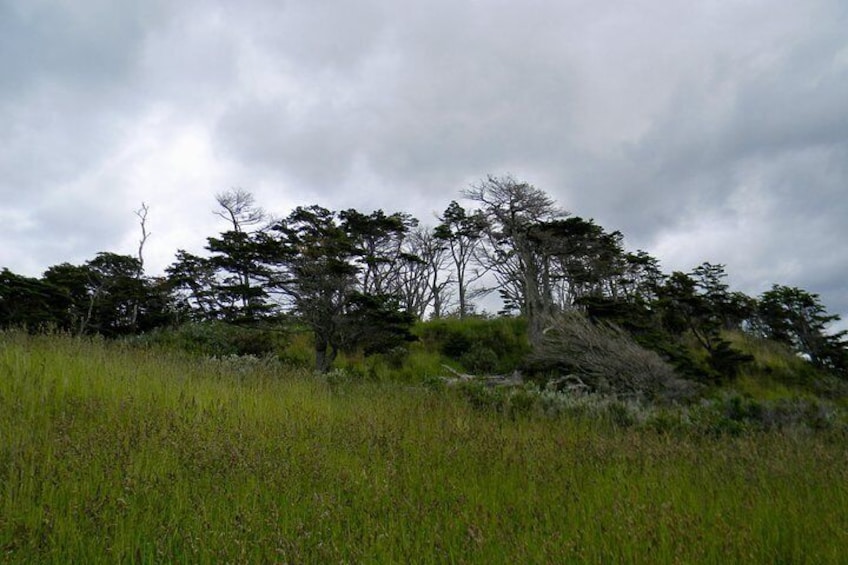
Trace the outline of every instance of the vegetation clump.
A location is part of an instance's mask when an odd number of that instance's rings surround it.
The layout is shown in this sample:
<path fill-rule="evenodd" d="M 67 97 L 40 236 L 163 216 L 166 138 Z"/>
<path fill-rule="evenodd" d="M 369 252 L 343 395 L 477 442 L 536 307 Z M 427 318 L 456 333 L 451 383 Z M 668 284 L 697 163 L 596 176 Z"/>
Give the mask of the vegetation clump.
<path fill-rule="evenodd" d="M 578 312 L 569 312 L 551 318 L 540 342 L 529 357 L 529 365 L 537 371 L 553 372 L 557 374 L 574 375 L 589 391 L 624 398 L 648 399 L 662 402 L 683 401 L 694 398 L 699 389 L 697 384 L 679 377 L 672 366 L 655 352 L 641 347 L 626 331 L 607 323 L 594 323 Z"/>

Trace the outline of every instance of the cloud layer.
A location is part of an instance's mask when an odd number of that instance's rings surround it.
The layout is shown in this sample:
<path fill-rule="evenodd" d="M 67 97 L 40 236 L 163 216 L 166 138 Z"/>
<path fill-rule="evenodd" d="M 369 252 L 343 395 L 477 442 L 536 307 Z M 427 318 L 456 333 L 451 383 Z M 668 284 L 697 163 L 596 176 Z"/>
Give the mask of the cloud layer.
<path fill-rule="evenodd" d="M 0 3 L 0 132 L 5 150 L 0 154 L 0 265 L 34 276 L 58 261 L 82 262 L 102 250 L 133 253 L 138 233 L 133 210 L 150 203 L 148 265 L 161 272 L 179 247 L 200 251 L 205 238 L 221 229 L 212 213 L 215 193 L 237 185 L 253 191 L 264 206 L 280 215 L 301 204 L 411 211 L 426 223 L 468 184 L 489 174 L 511 173 L 548 191 L 568 210 L 624 232 L 630 244 L 659 255 L 666 269 L 688 269 L 705 260 L 727 264 L 735 287 L 757 294 L 775 282 L 801 286 L 821 295 L 832 310 L 848 315 L 848 226 L 848 5 L 839 0 L 714 2 L 637 1 L 625 3 L 476 1 L 343 1 L 150 2 L 120 5 L 94 0 L 60 3 L 12 1 Z"/>

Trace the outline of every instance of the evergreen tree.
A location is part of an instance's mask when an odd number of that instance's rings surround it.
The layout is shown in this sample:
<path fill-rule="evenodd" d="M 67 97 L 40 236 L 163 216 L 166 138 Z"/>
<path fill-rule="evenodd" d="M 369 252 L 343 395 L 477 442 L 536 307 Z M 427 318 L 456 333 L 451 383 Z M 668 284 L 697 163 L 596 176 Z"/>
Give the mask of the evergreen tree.
<path fill-rule="evenodd" d="M 840 316 L 828 314 L 818 295 L 796 287 L 774 285 L 772 289 L 762 294 L 758 302 L 757 315 L 757 328 L 764 337 L 787 344 L 800 353 L 807 355 L 816 366 L 831 370 L 843 375 L 848 375 L 848 345 L 845 338 L 848 331 L 828 333 L 829 325 L 840 320 Z"/>

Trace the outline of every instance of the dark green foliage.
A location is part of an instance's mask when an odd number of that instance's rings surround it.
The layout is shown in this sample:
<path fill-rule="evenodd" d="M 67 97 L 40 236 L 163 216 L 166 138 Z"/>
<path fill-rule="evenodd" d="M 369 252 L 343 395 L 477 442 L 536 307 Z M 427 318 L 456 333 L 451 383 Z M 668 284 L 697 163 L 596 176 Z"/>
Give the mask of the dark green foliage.
<path fill-rule="evenodd" d="M 520 367 L 530 350 L 526 332 L 526 321 L 521 318 L 498 318 L 494 319 L 468 318 L 461 320 L 457 318 L 447 318 L 419 324 L 414 331 L 426 346 L 437 350 L 450 359 L 460 362 L 469 371 L 476 370 L 464 364 L 468 362 L 478 367 L 489 367 L 479 372 L 488 372 L 505 373 L 513 371 Z"/>
<path fill-rule="evenodd" d="M 207 248 L 212 254 L 208 261 L 210 266 L 224 275 L 214 282 L 213 289 L 218 310 L 217 316 L 223 319 L 239 323 L 250 323 L 263 319 L 270 314 L 272 307 L 268 300 L 267 286 L 263 283 L 269 279 L 271 272 L 267 266 L 268 256 L 276 252 L 276 244 L 263 232 L 248 233 L 240 231 L 229 231 L 221 234 L 219 238 L 209 237 Z"/>
<path fill-rule="evenodd" d="M 177 250 L 176 261 L 166 269 L 167 283 L 182 316 L 181 321 L 199 321 L 216 319 L 223 316 L 216 294 L 216 267 L 210 259 L 197 256 L 182 250 Z"/>
<path fill-rule="evenodd" d="M 444 332 L 444 336 L 436 338 L 440 341 L 440 352 L 446 356 L 456 360 L 461 359 L 471 348 L 473 343 L 471 337 L 460 331 L 451 331 L 449 330 Z"/>
<path fill-rule="evenodd" d="M 413 339 L 409 329 L 414 321 L 413 315 L 401 311 L 394 296 L 381 292 L 391 286 L 391 280 L 384 267 L 391 262 L 398 238 L 408 227 L 408 220 L 402 215 L 387 216 L 380 211 L 367 216 L 352 210 L 337 214 L 319 206 L 295 209 L 289 217 L 275 224 L 271 229 L 275 235 L 276 249 L 269 257 L 269 263 L 276 268 L 269 287 L 292 302 L 294 314 L 313 331 L 317 371 L 327 373 L 340 350 L 351 351 L 361 347 L 367 355 L 387 351 Z"/>
<path fill-rule="evenodd" d="M 659 282 L 647 292 L 634 294 L 624 300 L 601 296 L 587 296 L 578 300 L 578 305 L 584 309 L 589 317 L 597 322 L 608 323 L 627 331 L 642 346 L 657 352 L 672 363 L 681 376 L 707 383 L 717 384 L 735 377 L 743 366 L 751 361 L 752 357 L 734 349 L 722 334 L 727 328 L 741 325 L 741 317 L 745 311 L 739 304 L 747 304 L 740 293 L 729 294 L 721 281 L 724 276 L 723 267 L 704 264 L 696 270 L 694 275 L 677 272 Z M 653 294 L 653 300 L 647 300 Z"/>
<path fill-rule="evenodd" d="M 709 351 L 708 363 L 713 371 L 719 376 L 718 378 L 728 377 L 732 378 L 737 376 L 742 366 L 754 360 L 751 355 L 741 352 L 733 348 L 731 343 L 722 337 L 720 340 L 714 341 L 713 349 Z"/>
<path fill-rule="evenodd" d="M 411 314 L 400 310 L 391 298 L 383 296 L 368 295 L 357 293 L 352 296 L 343 320 L 342 342 L 346 350 L 361 349 L 366 356 L 393 351 L 418 338 L 410 332 L 415 320 Z"/>
<path fill-rule="evenodd" d="M 352 263 L 358 252 L 350 235 L 337 221 L 335 213 L 319 206 L 306 208 L 298 207 L 285 219 L 275 224 L 271 229 L 275 232 L 278 248 L 272 260 L 279 269 L 272 284 L 275 290 L 290 299 L 298 318 L 314 332 L 316 368 L 319 372 L 328 372 L 340 348 L 350 344 L 345 337 L 344 316 L 349 303 L 355 292 L 356 275 L 359 269 Z"/>
<path fill-rule="evenodd" d="M 701 381 L 717 384 L 724 380 L 734 378 L 742 366 L 754 358 L 734 350 L 721 333 L 725 324 L 724 311 L 724 287 L 715 282 L 717 275 L 715 270 L 710 270 L 706 284 L 703 273 L 696 278 L 681 272 L 674 272 L 658 290 L 658 299 L 655 304 L 660 321 L 659 329 L 666 332 L 675 341 L 689 335 L 707 354 L 707 364 L 699 368 L 697 362 L 680 355 L 683 351 L 669 343 L 660 343 L 661 348 L 683 372 L 698 374 Z"/>
<path fill-rule="evenodd" d="M 417 225 L 417 221 L 407 214 L 397 213 L 387 215 L 383 210 L 377 210 L 369 214 L 364 214 L 353 209 L 349 209 L 337 213 L 340 226 L 353 247 L 353 263 L 357 269 L 360 281 L 360 289 L 364 294 L 389 295 L 398 290 L 396 262 L 415 258 L 405 256 L 402 246 L 403 240 L 409 230 Z"/>
<path fill-rule="evenodd" d="M 140 261 L 132 257 L 110 253 L 100 253 L 81 267 L 65 263 L 49 268 L 41 279 L 18 276 L 6 269 L 0 273 L 0 327 L 27 326 L 31 331 L 55 329 L 81 335 L 96 333 L 109 337 L 121 336 L 141 332 L 172 323 L 174 312 L 167 287 L 162 281 L 142 277 Z"/>
<path fill-rule="evenodd" d="M 64 309 L 64 297 L 59 289 L 49 283 L 36 279 L 18 275 L 4 268 L 0 273 L 0 327 L 5 328 L 25 327 L 31 331 L 37 331 L 50 326 L 57 326 L 59 321 L 58 316 Z"/>
<path fill-rule="evenodd" d="M 625 256 L 623 248 L 623 235 L 619 232 L 608 233 L 591 219 L 587 220 L 579 217 L 566 218 L 568 219 L 537 223 L 529 232 L 530 239 L 542 253 L 546 259 L 547 264 L 544 270 L 543 287 L 560 285 L 563 290 L 562 294 L 569 296 L 571 302 L 587 296 L 602 296 L 615 297 L 619 290 L 619 282 L 625 271 Z"/>
<path fill-rule="evenodd" d="M 788 345 L 800 353 L 806 354 L 814 365 L 848 377 L 848 344 L 845 339 L 848 332 L 828 333 L 829 324 L 838 321 L 841 317 L 827 313 L 818 296 L 798 288 L 775 285 L 771 290 L 764 293 L 760 298 L 757 311 L 756 329 L 765 337 Z"/>
<path fill-rule="evenodd" d="M 219 321 L 188 323 L 174 329 L 160 329 L 144 336 L 143 342 L 160 345 L 199 355 L 214 357 L 223 357 L 237 355 L 267 356 L 274 353 L 287 343 L 288 336 L 283 331 L 238 326 Z"/>
<path fill-rule="evenodd" d="M 473 344 L 459 359 L 463 366 L 474 373 L 492 373 L 498 368 L 499 360 L 497 353 L 490 347 L 479 342 Z"/>
<path fill-rule="evenodd" d="M 576 305 L 584 311 L 588 317 L 594 321 L 612 324 L 626 330 L 636 337 L 649 334 L 656 329 L 655 314 L 652 310 L 649 303 L 639 298 L 627 300 L 619 300 L 602 296 L 586 296 L 576 301 Z"/>
<path fill-rule="evenodd" d="M 146 331 L 170 323 L 172 315 L 166 286 L 157 281 L 151 281 L 140 276 L 141 265 L 137 258 L 111 253 L 99 253 L 94 259 L 86 263 L 88 282 L 86 289 L 88 303 L 82 327 L 87 332 L 100 334 L 109 337 L 121 336 Z M 86 305 L 78 305 L 76 310 L 82 310 Z"/>
<path fill-rule="evenodd" d="M 85 333 L 93 308 L 91 287 L 92 274 L 88 266 L 84 265 L 79 266 L 66 263 L 48 267 L 43 276 L 43 280 L 58 290 L 60 297 L 57 301 L 53 313 L 55 318 L 58 322 L 58 326 L 64 330 L 79 334 Z"/>
<path fill-rule="evenodd" d="M 164 280 L 144 277 L 142 260 L 147 206 L 137 213 L 143 224 L 139 258 L 104 252 L 82 265 L 62 264 L 49 268 L 41 279 L 19 276 L 4 268 L 0 276 L 0 326 L 121 337 L 190 322 L 172 337 L 185 349 L 209 355 L 267 354 L 281 344 L 269 328 L 298 327 L 297 347 L 284 349 L 298 365 L 311 347 L 317 371 L 328 372 L 340 351 L 350 371 L 376 376 L 424 373 L 432 377 L 446 358 L 474 373 L 506 373 L 519 370 L 544 380 L 551 373 L 573 372 L 588 377 L 592 390 L 639 395 L 658 373 L 668 382 L 665 362 L 672 363 L 677 377 L 720 388 L 758 374 L 788 386 L 820 387 L 835 398 L 842 394 L 833 379 L 848 377 L 848 332 L 829 333 L 828 326 L 840 318 L 826 312 L 817 295 L 796 288 L 776 286 L 757 300 L 729 289 L 724 265 L 704 263 L 688 273 L 663 274 L 658 261 L 643 251 L 626 252 L 621 232 L 609 232 L 590 219 L 567 216 L 544 191 L 509 177 L 490 176 L 464 193 L 481 208 L 470 212 L 452 200 L 434 229 L 418 228 L 418 220 L 405 213 L 334 211 L 316 205 L 296 208 L 287 218 L 271 221 L 246 190 L 233 189 L 216 197 L 221 208 L 215 213 L 228 222 L 228 230 L 207 239 L 208 258 L 179 251 Z M 811 362 L 765 364 L 731 337 L 747 331 L 793 348 Z M 474 317 L 470 297 L 496 291 L 504 300 L 504 310 L 521 312 L 522 318 L 483 319 Z M 592 338 L 587 342 L 570 330 L 546 334 L 550 320 L 564 319 L 577 312 L 572 324 Z M 414 318 L 442 315 L 452 299 L 458 299 L 457 319 L 440 320 L 411 329 Z M 495 288 L 473 288 L 473 283 L 485 274 L 496 282 Z M 454 297 L 443 291 L 452 285 L 459 289 Z M 536 346 L 533 360 L 527 361 L 531 343 Z"/>

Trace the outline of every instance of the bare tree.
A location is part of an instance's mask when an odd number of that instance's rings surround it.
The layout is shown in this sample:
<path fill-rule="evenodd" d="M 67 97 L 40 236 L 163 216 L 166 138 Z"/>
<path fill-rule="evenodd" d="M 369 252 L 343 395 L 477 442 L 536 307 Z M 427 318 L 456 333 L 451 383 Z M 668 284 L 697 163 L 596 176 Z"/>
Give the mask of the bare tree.
<path fill-rule="evenodd" d="M 141 235 L 139 242 L 137 254 L 139 265 L 139 269 L 140 273 L 143 272 L 144 261 L 143 252 L 144 247 L 151 233 L 147 231 L 147 226 L 146 224 L 149 211 L 149 206 L 143 202 L 141 204 L 141 208 L 135 211 L 135 213 L 139 220 Z"/>
<path fill-rule="evenodd" d="M 252 193 L 239 187 L 234 187 L 225 192 L 216 194 L 216 199 L 221 209 L 212 213 L 231 223 L 235 232 L 242 233 L 247 226 L 254 226 L 262 223 L 269 218 L 261 207 L 255 205 L 255 199 Z"/>
<path fill-rule="evenodd" d="M 137 253 L 138 263 L 138 268 L 136 278 L 141 285 L 144 271 L 144 258 L 143 253 L 144 247 L 151 233 L 147 231 L 147 219 L 149 211 L 149 207 L 146 203 L 142 202 L 140 208 L 134 212 L 138 218 L 141 232 Z M 140 305 L 137 299 L 132 307 L 131 320 L 131 327 L 136 329 Z"/>
<path fill-rule="evenodd" d="M 482 213 L 487 221 L 488 251 L 487 258 L 489 267 L 503 283 L 507 278 L 513 290 L 522 292 L 518 301 L 522 312 L 528 319 L 529 337 L 532 344 L 538 343 L 542 337 L 543 321 L 552 312 L 552 300 L 546 274 L 545 257 L 539 251 L 537 243 L 531 236 L 531 229 L 540 223 L 554 220 L 567 216 L 545 192 L 525 182 L 519 182 L 511 176 L 496 177 L 489 175 L 487 179 L 471 187 L 463 193 L 465 197 L 480 204 Z"/>

